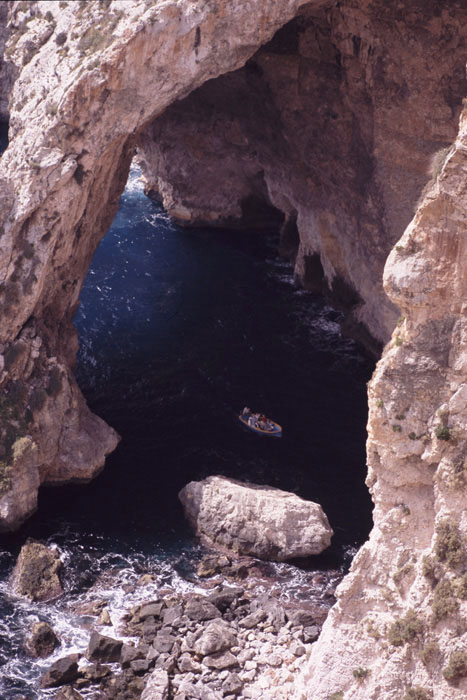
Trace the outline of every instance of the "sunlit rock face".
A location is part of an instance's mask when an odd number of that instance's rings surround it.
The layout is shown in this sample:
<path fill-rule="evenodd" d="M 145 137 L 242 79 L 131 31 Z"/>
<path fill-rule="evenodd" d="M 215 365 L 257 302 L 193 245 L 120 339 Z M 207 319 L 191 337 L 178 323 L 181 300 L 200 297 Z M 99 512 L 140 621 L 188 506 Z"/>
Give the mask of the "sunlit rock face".
<path fill-rule="evenodd" d="M 148 188 L 181 223 L 273 228 L 283 223 L 283 252 L 296 254 L 296 279 L 311 289 L 328 288 L 335 302 L 353 311 L 353 331 L 371 346 L 367 328 L 377 345 L 390 338 L 398 313 L 383 291 L 382 270 L 388 254 L 412 218 L 424 187 L 437 175 L 442 150 L 451 144 L 456 134 L 465 78 L 464 25 L 465 13 L 459 9 L 440 10 L 437 2 L 405 2 L 397 4 L 364 0 L 360 2 L 331 2 L 308 5 L 241 69 L 207 83 L 183 101 L 174 104 L 143 133 L 139 151 Z"/>
<path fill-rule="evenodd" d="M 460 700 L 466 696 L 466 429 L 466 308 L 467 122 L 459 117 L 466 91 L 465 76 L 466 8 L 462 2 L 350 0 L 304 4 L 298 0 L 226 0 L 142 2 L 10 3 L 8 58 L 19 72 L 10 99 L 10 145 L 0 162 L 0 526 L 14 528 L 35 508 L 38 484 L 84 481 L 96 474 L 119 437 L 88 409 L 71 373 L 78 341 L 71 322 L 86 272 L 98 242 L 114 216 L 137 143 L 148 165 L 148 181 L 178 218 L 263 226 L 283 224 L 284 248 L 292 252 L 298 246 L 296 274 L 306 285 L 327 284 L 379 341 L 387 339 L 398 315 L 400 319 L 369 386 L 368 484 L 375 502 L 374 529 L 342 585 L 304 676 L 296 679 L 297 699 L 394 700 L 417 698 Z M 181 103 L 156 122 L 168 107 L 229 70 L 234 72 L 193 95 L 183 112 Z M 176 180 L 170 169 L 169 150 L 173 159 L 186 164 Z M 223 186 L 217 149 L 221 150 L 228 187 Z M 202 170 L 212 191 L 202 194 Z M 276 30 L 296 17 L 270 44 Z"/>
<path fill-rule="evenodd" d="M 4 55 L 18 73 L 10 99 L 10 143 L 0 162 L 0 213 L 2 236 L 0 242 L 0 372 L 2 422 L 0 430 L 0 528 L 14 528 L 35 508 L 38 484 L 89 480 L 102 468 L 106 455 L 115 448 L 119 436 L 88 409 L 71 372 L 78 344 L 72 321 L 84 277 L 98 243 L 111 222 L 125 184 L 139 131 L 175 100 L 185 96 L 208 79 L 241 66 L 280 27 L 295 15 L 301 0 L 225 2 L 210 1 L 116 2 L 15 2 L 9 4 L 9 38 Z M 26 450 L 19 450 L 17 442 L 29 435 L 33 444 Z"/>
<path fill-rule="evenodd" d="M 10 32 L 8 26 L 8 12 L 9 8 L 8 3 L 1 3 L 0 6 L 0 122 L 7 122 L 9 115 L 9 97 L 16 72 L 16 67 L 8 61 L 8 56 L 5 56 L 5 45 L 8 39 Z"/>
<path fill-rule="evenodd" d="M 308 673 L 296 685 L 311 689 L 304 697 L 323 700 L 338 691 L 355 700 L 425 697 L 440 700 L 461 700 L 467 693 L 466 657 L 467 641 L 466 545 L 467 539 L 467 458 L 466 311 L 467 257 L 465 224 L 467 212 L 467 114 L 463 112 L 458 136 L 440 169 L 437 181 L 424 197 L 414 217 L 386 263 L 384 278 L 386 292 L 403 313 L 369 386 L 368 484 L 375 503 L 374 527 L 369 540 L 354 559 L 351 571 L 337 591 L 338 601 L 329 616 L 309 664 Z"/>

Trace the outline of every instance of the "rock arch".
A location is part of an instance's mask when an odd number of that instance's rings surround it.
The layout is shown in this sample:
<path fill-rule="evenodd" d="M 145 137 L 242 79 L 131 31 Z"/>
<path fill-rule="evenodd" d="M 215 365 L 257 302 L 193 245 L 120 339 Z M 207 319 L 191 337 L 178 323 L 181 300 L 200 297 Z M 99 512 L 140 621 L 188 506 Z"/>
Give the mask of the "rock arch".
<path fill-rule="evenodd" d="M 0 288 L 2 369 L 3 455 L 1 471 L 0 523 L 3 528 L 15 527 L 35 508 L 38 484 L 90 479 L 96 474 L 119 439 L 113 430 L 89 411 L 71 373 L 78 340 L 71 321 L 78 301 L 81 284 L 98 243 L 114 216 L 127 176 L 138 133 L 171 103 L 183 97 L 206 80 L 239 66 L 300 8 L 304 0 L 284 0 L 278 3 L 248 2 L 236 4 L 206 0 L 202 2 L 88 3 L 12 3 L 10 18 L 12 35 L 5 54 L 21 68 L 10 99 L 10 143 L 0 162 L 1 237 L 0 242 Z M 23 438 L 21 455 L 17 446 Z"/>
<path fill-rule="evenodd" d="M 461 590 L 467 528 L 465 505 L 466 472 L 465 305 L 466 273 L 465 252 L 467 124 L 462 99 L 466 92 L 464 69 L 467 25 L 463 4 L 406 0 L 396 6 L 380 0 L 338 3 L 315 0 L 302 16 L 311 21 L 312 39 L 300 31 L 299 56 L 328 67 L 328 74 L 309 73 L 327 98 L 321 104 L 340 105 L 345 111 L 316 112 L 315 147 L 324 132 L 329 146 L 317 161 L 320 166 L 335 147 L 329 127 L 342 114 L 347 158 L 327 172 L 328 182 L 349 180 L 360 197 L 367 221 L 348 208 L 341 228 L 330 206 L 320 209 L 320 216 L 305 212 L 307 192 L 300 198 L 301 181 L 285 197 L 280 179 L 272 170 L 264 175 L 271 203 L 290 217 L 297 215 L 302 261 L 319 252 L 324 275 L 332 283 L 340 263 L 366 303 L 368 325 L 373 318 L 379 325 L 378 338 L 386 341 L 395 319 L 395 307 L 373 292 L 387 252 L 396 241 L 385 267 L 385 291 L 403 314 L 369 387 L 368 484 L 375 501 L 375 528 L 341 587 L 305 678 L 297 681 L 297 692 L 313 700 L 337 698 L 396 700 L 413 688 L 432 693 L 437 700 L 458 700 L 466 694 L 465 675 L 452 680 L 442 674 L 454 652 L 465 650 L 465 595 L 456 593 L 457 611 L 437 619 L 432 610 L 437 582 L 447 581 L 454 591 Z M 99 240 L 115 212 L 138 136 L 176 100 L 181 100 L 210 79 L 240 67 L 306 4 L 298 0 L 225 2 L 218 0 L 129 3 L 116 1 L 111 3 L 64 3 L 42 2 L 39 16 L 36 4 L 12 3 L 12 21 L 17 28 L 6 50 L 21 70 L 10 100 L 11 143 L 0 163 L 0 306 L 2 450 L 0 470 L 0 517 L 3 528 L 16 527 L 34 507 L 39 483 L 92 478 L 118 439 L 114 432 L 88 410 L 71 373 L 77 341 L 71 322 L 83 277 Z M 291 118 L 302 102 L 306 82 L 300 82 L 301 65 L 286 29 L 279 46 L 262 54 L 263 70 L 288 64 L 287 85 L 301 88 L 286 95 Z M 363 285 L 356 284 L 348 226 L 356 226 L 361 235 L 359 264 L 381 246 L 381 258 Z M 391 630 L 414 608 L 419 619 L 415 638 L 392 645 Z M 437 640 L 440 655 L 435 664 L 424 663 L 423 646 Z M 455 532 L 456 552 L 446 556 L 443 536 Z M 304 179 L 311 193 L 319 184 L 320 167 Z M 390 238 L 379 240 L 378 217 L 383 216 Z M 416 189 L 412 189 L 407 171 L 421 175 Z M 364 158 L 362 167 L 355 168 L 355 154 Z M 381 188 L 369 185 L 369 172 Z M 291 68 L 299 78 L 290 83 Z"/>

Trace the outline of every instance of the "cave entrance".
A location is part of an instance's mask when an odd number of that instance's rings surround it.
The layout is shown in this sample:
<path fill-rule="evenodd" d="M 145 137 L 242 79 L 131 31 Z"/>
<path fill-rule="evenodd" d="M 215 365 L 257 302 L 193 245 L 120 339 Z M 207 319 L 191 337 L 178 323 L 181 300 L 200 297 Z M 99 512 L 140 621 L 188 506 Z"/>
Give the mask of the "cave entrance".
<path fill-rule="evenodd" d="M 81 295 L 81 306 L 75 320 L 80 336 L 77 378 L 91 408 L 121 433 L 122 441 L 100 477 L 86 488 L 86 520 L 96 519 L 99 528 L 118 533 L 123 538 L 136 536 L 152 544 L 155 536 L 170 538 L 186 533 L 176 492 L 189 481 L 216 473 L 283 488 L 322 503 L 336 532 L 334 554 L 338 559 L 352 542 L 363 542 L 370 528 L 370 499 L 364 484 L 365 464 L 366 384 L 374 365 L 353 341 L 343 339 L 339 331 L 340 313 L 327 306 L 321 296 L 294 287 L 292 264 L 278 256 L 278 232 L 178 227 L 157 203 L 145 196 L 138 172 L 133 167 L 115 220 L 96 253 Z M 264 412 L 284 425 L 283 440 L 267 442 L 243 431 L 235 417 L 245 404 Z"/>

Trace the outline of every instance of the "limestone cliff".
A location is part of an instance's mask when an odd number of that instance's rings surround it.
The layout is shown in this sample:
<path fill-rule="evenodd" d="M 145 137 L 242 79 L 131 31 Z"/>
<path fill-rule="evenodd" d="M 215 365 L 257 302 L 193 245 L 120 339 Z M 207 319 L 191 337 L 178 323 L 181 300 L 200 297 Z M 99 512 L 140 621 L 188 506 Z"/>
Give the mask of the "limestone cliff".
<path fill-rule="evenodd" d="M 406 2 L 400 5 L 375 1 L 312 3 L 287 25 L 240 70 L 207 83 L 183 101 L 172 106 L 143 133 L 139 151 L 148 189 L 159 194 L 169 212 L 182 222 L 249 226 L 280 223 L 279 211 L 283 216 L 283 248 L 287 253 L 297 245 L 296 276 L 304 285 L 319 288 L 325 280 L 334 300 L 352 311 L 362 334 L 364 325 L 379 342 L 387 342 L 397 319 L 397 312 L 382 290 L 382 271 L 387 255 L 411 219 L 424 186 L 432 179 L 438 166 L 438 152 L 454 141 L 465 83 L 464 25 L 466 12 L 436 11 L 434 3 Z"/>
<path fill-rule="evenodd" d="M 305 697 L 322 700 L 342 691 L 341 697 L 356 700 L 382 699 L 461 700 L 467 693 L 467 519 L 466 498 L 467 476 L 467 361 L 465 341 L 467 334 L 465 295 L 467 255 L 465 229 L 467 210 L 467 109 L 463 113 L 457 140 L 441 165 L 436 182 L 425 196 L 398 245 L 392 250 L 385 268 L 385 289 L 403 315 L 369 385 L 368 485 L 375 501 L 374 528 L 369 539 L 353 562 L 351 572 L 338 589 L 338 602 L 331 612 L 311 661 L 304 685 L 314 690 Z"/>
<path fill-rule="evenodd" d="M 35 506 L 38 484 L 91 479 L 117 441 L 116 433 L 88 410 L 72 373 L 77 340 L 72 321 L 83 279 L 96 247 L 115 212 L 136 144 L 142 137 L 142 154 L 157 179 L 153 183 L 172 211 L 185 218 L 263 222 L 286 220 L 284 245 L 298 243 L 297 276 L 307 279 L 310 271 L 322 271 L 334 293 L 344 299 L 378 339 L 385 340 L 398 312 L 402 315 L 369 386 L 368 484 L 375 502 L 375 528 L 343 583 L 304 677 L 296 679 L 297 697 L 313 700 L 461 700 L 467 692 L 466 625 L 466 456 L 467 404 L 465 340 L 467 116 L 458 123 L 465 83 L 466 8 L 462 2 L 356 0 L 303 2 L 299 0 L 197 0 L 142 2 L 11 2 L 7 55 L 19 71 L 10 100 L 10 144 L 0 163 L 0 387 L 1 439 L 0 522 L 5 529 L 17 526 Z M 202 160 L 191 192 L 186 174 L 171 172 L 169 154 L 180 163 L 179 139 L 183 138 L 190 179 Z M 220 169 L 216 151 L 222 145 L 231 193 L 214 182 Z M 201 199 L 203 167 L 213 194 Z M 212 81 L 185 102 L 163 112 L 208 81 Z M 388 302 L 381 291 L 383 264 L 390 250 L 384 278 Z M 275 31 L 294 17 L 294 21 L 269 43 Z M 203 110 L 205 129 L 195 112 Z"/>
<path fill-rule="evenodd" d="M 292 18 L 303 2 L 294 0 L 266 3 L 257 0 L 232 3 L 223 0 L 142 2 L 11 2 L 8 30 L 12 33 L 4 54 L 19 72 L 10 98 L 10 143 L 0 162 L 0 306 L 1 464 L 0 527 L 15 527 L 35 508 L 38 484 L 83 481 L 94 477 L 119 439 L 115 432 L 88 409 L 74 379 L 72 369 L 78 341 L 71 321 L 78 303 L 81 286 L 94 251 L 113 218 L 125 184 L 138 133 L 173 101 L 180 99 L 207 80 L 242 65 L 279 27 Z M 25 436 L 31 442 L 27 450 L 18 448 Z"/>

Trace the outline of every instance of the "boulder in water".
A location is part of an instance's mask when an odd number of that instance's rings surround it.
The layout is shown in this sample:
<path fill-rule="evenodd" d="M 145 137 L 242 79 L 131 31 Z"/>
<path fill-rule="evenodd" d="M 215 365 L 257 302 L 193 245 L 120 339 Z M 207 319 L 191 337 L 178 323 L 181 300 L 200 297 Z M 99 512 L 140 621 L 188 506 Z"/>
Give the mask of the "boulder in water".
<path fill-rule="evenodd" d="M 179 493 L 187 518 L 208 545 L 225 548 L 239 555 L 250 555 L 266 560 L 281 561 L 318 554 L 329 546 L 333 533 L 326 516 L 320 505 L 303 499 L 294 494 L 271 487 L 238 482 L 221 476 L 212 476 L 201 481 L 188 483 Z"/>
<path fill-rule="evenodd" d="M 101 635 L 97 632 L 93 632 L 90 639 L 86 654 L 87 659 L 91 661 L 102 662 L 116 662 L 120 660 L 121 651 L 123 644 L 122 640 L 116 640 L 112 638 Z"/>
<path fill-rule="evenodd" d="M 37 541 L 29 539 L 21 550 L 14 569 L 12 577 L 13 590 L 19 595 L 25 596 L 34 601 L 43 602 L 56 598 L 64 592 L 60 582 L 59 575 L 62 565 L 58 552 Z"/>
<path fill-rule="evenodd" d="M 26 641 L 25 648 L 30 655 L 34 657 L 40 657 L 44 658 L 51 655 L 55 649 L 60 643 L 51 626 L 45 622 L 38 622 L 33 625 L 30 635 Z"/>
<path fill-rule="evenodd" d="M 71 683 L 78 678 L 78 663 L 80 656 L 79 654 L 72 654 L 58 660 L 53 664 L 42 678 L 40 684 L 40 688 L 51 688 Z"/>

